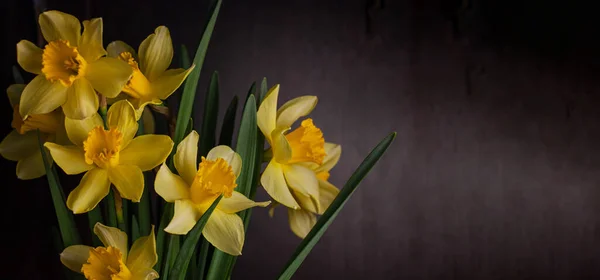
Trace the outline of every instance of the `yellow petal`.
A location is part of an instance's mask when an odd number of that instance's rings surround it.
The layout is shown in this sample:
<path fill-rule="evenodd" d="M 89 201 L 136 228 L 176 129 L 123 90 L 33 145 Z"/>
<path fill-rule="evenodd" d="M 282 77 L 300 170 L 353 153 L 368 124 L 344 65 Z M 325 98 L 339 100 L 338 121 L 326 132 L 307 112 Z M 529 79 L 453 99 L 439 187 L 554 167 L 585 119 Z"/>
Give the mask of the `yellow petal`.
<path fill-rule="evenodd" d="M 141 116 L 144 127 L 144 134 L 155 134 L 155 120 L 153 115 L 150 109 L 148 108 L 144 108 L 144 109 Z"/>
<path fill-rule="evenodd" d="M 37 135 L 37 132 L 33 131 L 30 131 L 24 134 L 19 134 L 16 130 L 12 130 L 0 143 L 0 155 L 9 160 L 16 161 L 23 159 L 31 155 L 36 151 L 39 151 L 39 147 Z"/>
<path fill-rule="evenodd" d="M 132 278 L 130 279 L 148 280 L 152 280 L 160 278 L 159 277 L 159 276 L 158 272 L 157 272 L 151 268 L 147 268 L 147 269 L 140 270 L 133 272 L 132 270 Z"/>
<path fill-rule="evenodd" d="M 41 49 L 31 42 L 26 40 L 21 40 L 17 45 L 17 62 L 25 71 L 36 74 L 41 74 L 42 64 L 42 60 L 43 50 Z"/>
<path fill-rule="evenodd" d="M 139 202 L 141 198 L 143 192 L 144 186 L 144 179 L 142 171 L 138 166 L 130 165 L 120 165 L 109 169 L 108 172 L 109 179 L 118 191 L 120 193 L 121 197 L 130 200 L 134 202 Z"/>
<path fill-rule="evenodd" d="M 180 176 L 184 179 L 187 184 L 191 186 L 197 171 L 197 153 L 199 137 L 198 133 L 193 129 L 180 143 L 177 148 L 176 152 L 173 159 L 174 165 Z"/>
<path fill-rule="evenodd" d="M 165 229 L 166 232 L 173 234 L 183 235 L 188 233 L 194 226 L 202 214 L 200 212 L 196 207 L 191 200 L 185 199 L 181 200 L 176 200 L 175 205 L 174 214 L 172 219 L 169 224 Z"/>
<path fill-rule="evenodd" d="M 138 274 L 135 272 L 143 271 L 154 266 L 157 262 L 156 242 L 154 232 L 154 227 L 152 227 L 150 234 L 146 236 L 138 238 L 133 244 L 129 253 L 126 264 L 128 268 L 134 274 Z"/>
<path fill-rule="evenodd" d="M 105 169 L 95 168 L 88 171 L 82 178 L 80 183 L 69 195 L 67 199 L 67 207 L 72 210 L 76 214 L 85 213 L 95 208 L 98 203 L 108 194 L 110 185 L 107 172 Z"/>
<path fill-rule="evenodd" d="M 230 214 L 223 212 L 218 209 L 215 209 L 209 218 L 202 232 L 207 241 L 220 250 L 226 253 L 234 256 L 241 255 L 242 248 L 244 243 L 244 226 L 240 217 L 235 214 Z"/>
<path fill-rule="evenodd" d="M 290 128 L 281 127 L 283 128 L 276 128 L 272 133 L 272 142 L 271 142 L 274 159 L 281 163 L 284 163 L 290 160 L 292 156 L 292 149 L 287 139 L 284 134 Z"/>
<path fill-rule="evenodd" d="M 323 214 L 326 209 L 328 208 L 339 193 L 339 188 L 338 190 L 335 186 L 328 182 L 323 180 L 318 180 L 319 182 L 319 199 L 321 206 L 321 211 L 318 212 L 318 214 Z"/>
<path fill-rule="evenodd" d="M 271 160 L 261 177 L 261 184 L 267 192 L 273 199 L 282 204 L 290 208 L 298 209 L 300 208 L 298 204 L 295 200 L 290 191 L 288 187 L 284 177 L 282 165 L 278 163 L 274 160 Z"/>
<path fill-rule="evenodd" d="M 68 88 L 63 86 L 60 82 L 53 83 L 49 81 L 42 75 L 38 75 L 26 86 L 22 93 L 19 108 L 19 114 L 25 118 L 28 115 L 49 113 L 62 105 L 67 101 L 67 92 Z"/>
<path fill-rule="evenodd" d="M 233 214 L 246 209 L 257 206 L 264 207 L 268 206 L 270 203 L 270 201 L 262 202 L 256 202 L 249 199 L 239 192 L 233 191 L 232 197 L 226 198 L 222 198 L 218 205 L 218 209 L 226 213 Z"/>
<path fill-rule="evenodd" d="M 139 51 L 140 67 L 145 76 L 151 81 L 155 80 L 167 69 L 171 62 L 173 55 L 173 46 L 168 28 L 164 26 L 160 26 L 155 29 L 155 33 L 150 35 L 140 44 Z"/>
<path fill-rule="evenodd" d="M 68 137 L 71 142 L 76 145 L 82 147 L 83 145 L 83 141 L 87 139 L 89 132 L 94 128 L 98 126 L 104 126 L 103 121 L 99 114 L 94 114 L 86 119 L 80 120 L 65 118 L 65 126 Z"/>
<path fill-rule="evenodd" d="M 115 58 L 109 57 L 103 57 L 94 62 L 89 64 L 86 70 L 85 78 L 89 80 L 95 90 L 109 98 L 114 98 L 118 95 L 129 80 L 132 74 L 132 68 L 125 62 Z"/>
<path fill-rule="evenodd" d="M 140 167 L 142 171 L 150 170 L 158 166 L 164 162 L 171 152 L 173 146 L 173 142 L 169 136 L 163 135 L 143 135 L 133 139 L 127 147 L 120 154 L 120 164 L 133 165 Z"/>
<path fill-rule="evenodd" d="M 136 51 L 130 46 L 124 42 L 122 41 L 114 41 L 109 44 L 108 44 L 107 48 L 108 56 L 111 57 L 117 58 L 120 54 L 124 52 L 128 52 L 132 54 L 132 55 L 137 62 L 137 58 Z"/>
<path fill-rule="evenodd" d="M 60 39 L 69 41 L 72 46 L 77 46 L 79 42 L 81 34 L 81 25 L 78 19 L 71 15 L 53 10 L 51 11 L 47 11 L 39 15 L 39 24 L 42 33 L 47 42 L 55 41 Z"/>
<path fill-rule="evenodd" d="M 307 195 L 304 195 L 294 190 L 292 190 L 294 197 L 299 204 L 302 210 L 308 211 L 312 213 L 320 213 L 319 209 L 317 209 L 318 205 L 315 201 L 314 199 Z"/>
<path fill-rule="evenodd" d="M 95 166 L 87 163 L 86 164 L 83 150 L 79 147 L 73 145 L 65 146 L 58 145 L 47 141 L 44 145 L 50 152 L 54 161 L 65 171 L 65 173 L 70 175 L 79 174 L 85 171 L 91 170 Z"/>
<path fill-rule="evenodd" d="M 64 249 L 60 255 L 60 259 L 61 263 L 71 270 L 81 274 L 82 264 L 86 264 L 89 257 L 90 250 L 94 248 L 84 245 L 73 245 Z"/>
<path fill-rule="evenodd" d="M 81 38 L 78 49 L 79 52 L 89 64 L 94 61 L 107 54 L 103 46 L 102 36 L 103 34 L 103 23 L 102 18 L 93 18 L 95 19 L 87 20 L 83 21 L 83 25 L 84 29 Z"/>
<path fill-rule="evenodd" d="M 222 158 L 231 166 L 236 177 L 239 176 L 242 166 L 242 161 L 241 156 L 234 151 L 228 146 L 224 145 L 220 145 L 211 149 L 207 155 L 206 159 L 214 161 L 218 158 Z"/>
<path fill-rule="evenodd" d="M 63 106 L 63 110 L 66 117 L 74 119 L 84 119 L 91 116 L 97 112 L 99 104 L 98 97 L 94 89 L 88 80 L 81 78 L 75 80 L 69 88 L 67 92 L 67 99 Z"/>
<path fill-rule="evenodd" d="M 303 117 L 307 115 L 313 110 L 316 105 L 318 100 L 316 96 L 302 96 L 291 100 L 282 105 L 277 112 L 277 118 L 276 127 L 291 127 L 293 123 L 301 117 Z"/>
<path fill-rule="evenodd" d="M 316 223 L 316 216 L 309 212 L 302 210 L 298 210 L 288 209 L 288 215 L 290 227 L 293 232 L 299 237 L 303 239 L 309 233 L 312 228 Z"/>
<path fill-rule="evenodd" d="M 98 222 L 95 225 L 93 230 L 105 247 L 111 246 L 118 249 L 122 254 L 122 258 L 123 262 L 126 262 L 128 254 L 128 238 L 126 233 L 117 228 L 106 226 Z"/>
<path fill-rule="evenodd" d="M 324 147 L 325 149 L 326 155 L 321 166 L 318 167 L 315 171 L 315 173 L 317 173 L 331 170 L 337 163 L 339 161 L 341 154 L 341 145 L 326 142 Z"/>
<path fill-rule="evenodd" d="M 300 193 L 306 196 L 309 196 L 318 201 L 319 193 L 319 188 L 318 181 L 316 175 L 313 171 L 306 167 L 296 164 L 290 165 L 283 165 L 283 169 L 286 181 L 291 188 Z"/>
<path fill-rule="evenodd" d="M 18 178 L 22 180 L 28 180 L 38 178 L 45 175 L 46 173 L 42 155 L 39 149 L 31 155 L 25 158 L 18 161 L 16 168 L 16 173 Z"/>
<path fill-rule="evenodd" d="M 269 143 L 271 143 L 271 136 L 273 131 L 276 127 L 277 103 L 278 96 L 279 90 L 279 85 L 277 84 L 270 89 L 267 93 L 258 110 L 257 115 L 257 123 L 264 136 L 265 136 Z"/>
<path fill-rule="evenodd" d="M 8 96 L 11 107 L 13 107 L 19 104 L 21 95 L 26 85 L 24 84 L 11 84 L 7 89 L 7 96 Z"/>
<path fill-rule="evenodd" d="M 168 98 L 175 90 L 177 90 L 189 74 L 194 69 L 195 65 L 193 65 L 188 69 L 170 69 L 165 72 L 155 80 L 151 83 L 152 91 L 152 95 L 164 100 Z"/>
<path fill-rule="evenodd" d="M 173 202 L 177 200 L 188 199 L 190 195 L 189 192 L 189 187 L 187 183 L 179 176 L 172 173 L 166 164 L 162 164 L 162 165 L 156 175 L 155 184 L 155 190 L 158 195 L 162 197 L 165 201 L 169 202 Z"/>
<path fill-rule="evenodd" d="M 109 109 L 107 115 L 107 123 L 109 128 L 115 128 L 120 131 L 123 135 L 123 137 L 121 145 L 121 149 L 125 149 L 129 144 L 135 135 L 138 129 L 138 124 L 135 117 L 135 112 L 133 106 L 126 100 L 122 100 L 113 104 Z"/>

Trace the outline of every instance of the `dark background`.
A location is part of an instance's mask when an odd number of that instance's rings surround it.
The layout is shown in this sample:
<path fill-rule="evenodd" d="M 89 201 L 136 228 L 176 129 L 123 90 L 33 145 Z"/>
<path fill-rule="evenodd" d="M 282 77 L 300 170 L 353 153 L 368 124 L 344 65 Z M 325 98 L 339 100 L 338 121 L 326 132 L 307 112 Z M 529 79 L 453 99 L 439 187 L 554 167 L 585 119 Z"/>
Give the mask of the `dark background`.
<path fill-rule="evenodd" d="M 232 95 L 244 96 L 250 84 L 266 75 L 270 83 L 282 83 L 280 96 L 284 101 L 305 94 L 319 95 L 319 104 L 312 117 L 323 130 L 327 141 L 343 144 L 342 162 L 333 170 L 331 180 L 340 187 L 367 153 L 387 132 L 398 131 L 398 136 L 390 150 L 364 182 L 295 275 L 297 279 L 595 279 L 600 276 L 600 170 L 599 88 L 598 19 L 596 8 L 573 1 L 441 1 L 421 0 L 407 1 L 224 1 L 202 74 L 197 103 L 201 106 L 209 74 L 216 69 L 221 74 L 221 117 Z M 3 279 L 46 279 L 60 276 L 59 264 L 48 233 L 55 220 L 45 179 L 23 182 L 14 178 L 15 163 L 1 159 L 4 217 L 2 224 Z M 104 17 L 104 43 L 121 38 L 136 47 L 157 25 L 169 26 L 174 43 L 195 50 L 207 16 L 208 1 L 128 1 L 120 0 L 88 1 L 46 0 L 41 7 L 69 12 L 80 18 Z M 279 208 L 272 220 L 263 209 L 255 211 L 243 252 L 234 271 L 233 279 L 275 278 L 299 242 L 288 228 L 285 212 Z M 21 39 L 36 40 L 36 15 L 31 1 L 2 0 L 2 88 L 12 83 L 10 66 L 16 64 L 14 45 Z M 11 111 L 7 101 L 1 106 L 3 136 L 10 131 Z"/>

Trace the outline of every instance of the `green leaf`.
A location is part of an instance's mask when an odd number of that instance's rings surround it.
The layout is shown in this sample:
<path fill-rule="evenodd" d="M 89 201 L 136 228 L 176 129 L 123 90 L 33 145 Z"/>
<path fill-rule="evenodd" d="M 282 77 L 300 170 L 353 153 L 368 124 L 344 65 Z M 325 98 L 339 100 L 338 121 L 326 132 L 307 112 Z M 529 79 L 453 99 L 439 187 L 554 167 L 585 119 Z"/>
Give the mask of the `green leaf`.
<path fill-rule="evenodd" d="M 241 157 L 243 162 L 241 172 L 237 179 L 238 191 L 248 197 L 250 192 L 254 174 L 256 158 L 257 132 L 257 110 L 254 95 L 251 94 L 248 98 L 244 109 L 237 141 L 236 151 Z M 229 269 L 234 259 L 234 257 L 215 248 L 208 274 L 207 279 L 218 279 L 229 273 Z M 244 221 L 247 212 L 244 211 L 239 214 Z"/>
<path fill-rule="evenodd" d="M 264 149 L 264 143 L 265 139 L 261 131 L 257 129 L 256 136 L 257 141 L 255 162 L 254 173 L 252 177 L 252 182 L 250 188 L 249 198 L 253 200 L 254 199 L 260 176 L 261 167 L 263 159 Z M 257 102 L 257 108 L 259 107 L 266 94 L 268 90 L 266 77 L 262 79 L 261 85 Z M 243 219 L 245 231 L 246 233 L 251 219 L 253 209 L 250 208 L 241 213 Z M 230 276 L 237 260 L 237 257 L 233 257 L 231 261 L 228 264 L 229 266 L 227 271 Z M 252 88 L 251 86 L 251 92 L 254 88 L 254 83 Z"/>
<path fill-rule="evenodd" d="M 256 96 L 256 82 L 253 82 L 250 87 L 246 96 L 246 98 L 245 102 L 247 102 L 248 98 L 252 95 Z"/>
<path fill-rule="evenodd" d="M 208 252 L 211 245 L 205 238 L 203 238 L 201 243 L 200 250 L 198 258 L 198 271 L 200 272 L 198 276 L 197 280 L 203 280 L 205 276 L 206 265 L 208 256 Z"/>
<path fill-rule="evenodd" d="M 102 216 L 101 212 L 100 207 L 96 207 L 87 213 L 88 217 L 88 225 L 91 233 L 92 232 L 96 223 L 100 223 L 104 224 L 103 219 L 102 221 Z M 92 234 L 92 243 L 95 247 L 99 246 L 103 246 L 99 238 L 94 234 Z"/>
<path fill-rule="evenodd" d="M 256 143 L 257 125 L 257 110 L 254 95 L 250 95 L 245 105 L 241 121 L 235 150 L 241 157 L 243 163 L 251 163 L 249 164 L 242 164 L 242 168 L 240 174 L 237 179 L 238 191 L 248 197 L 250 192 L 250 186 L 254 172 L 255 165 L 253 164 L 256 159 L 256 149 L 257 141 Z"/>
<path fill-rule="evenodd" d="M 152 179 L 152 171 L 142 173 L 144 174 L 145 185 L 142 196 L 139 203 L 137 205 L 137 210 L 138 208 L 137 215 L 139 224 L 139 229 L 141 236 L 146 236 L 150 234 L 151 226 L 150 218 L 151 213 L 150 200 L 150 195 L 149 190 L 151 185 L 152 187 L 154 182 Z"/>
<path fill-rule="evenodd" d="M 116 212 L 115 203 L 114 191 L 111 187 L 111 189 L 109 193 L 104 201 L 105 207 L 107 214 L 106 213 L 107 219 L 107 226 L 114 227 L 118 227 L 117 216 Z"/>
<path fill-rule="evenodd" d="M 222 197 L 222 195 L 215 200 L 209 208 L 200 218 L 192 230 L 188 233 L 186 238 L 174 264 L 171 273 L 172 279 L 181 280 L 185 279 L 187 268 L 190 262 L 192 254 L 194 253 L 197 244 L 200 238 L 202 231 L 214 209 L 215 209 Z"/>
<path fill-rule="evenodd" d="M 312 229 L 300 244 L 283 270 L 278 279 L 283 280 L 290 279 L 319 240 L 336 217 L 362 180 L 368 173 L 385 152 L 395 138 L 397 133 L 393 132 L 382 140 L 363 161 L 348 180 L 330 206 L 320 218 Z"/>
<path fill-rule="evenodd" d="M 194 129 L 193 122 L 193 118 L 190 118 L 188 125 L 185 131 L 185 134 L 183 135 L 189 135 L 190 132 Z"/>
<path fill-rule="evenodd" d="M 164 266 L 162 275 L 163 279 L 169 279 L 170 274 L 172 273 L 172 269 L 175 262 L 177 256 L 180 250 L 180 236 L 178 235 L 173 235 L 169 234 L 169 243 L 167 253 L 167 258 L 166 258 Z"/>
<path fill-rule="evenodd" d="M 141 235 L 139 224 L 136 215 L 134 215 L 132 216 L 131 235 L 131 240 L 132 240 L 131 244 L 137 240 Z"/>
<path fill-rule="evenodd" d="M 210 149 L 214 147 L 216 142 L 216 130 L 218 114 L 219 100 L 219 76 L 216 70 L 212 75 L 209 84 L 208 92 L 207 92 L 204 105 L 204 112 L 201 129 L 199 147 L 198 152 L 200 156 L 206 156 L 210 150 Z"/>
<path fill-rule="evenodd" d="M 157 234 L 156 243 L 157 241 L 157 256 L 158 258 L 157 263 L 153 268 L 160 274 L 161 271 L 166 239 L 166 234 L 164 230 L 172 218 L 173 217 L 174 205 L 173 203 L 166 203 L 161 218 Z"/>
<path fill-rule="evenodd" d="M 67 209 L 64 196 L 62 192 L 62 188 L 54 170 L 54 166 L 51 167 L 41 138 L 41 134 L 38 129 L 38 142 L 44 165 L 54 207 L 59 226 L 59 227 L 64 248 L 72 245 L 81 244 L 81 240 L 75 224 L 73 214 Z"/>
<path fill-rule="evenodd" d="M 196 93 L 197 86 L 199 79 L 201 70 L 206 54 L 210 40 L 220 8 L 222 1 L 218 0 L 213 9 L 211 9 L 210 17 L 205 29 L 197 49 L 194 60 L 195 67 L 188 76 L 185 82 L 178 113 L 174 137 L 174 148 L 183 140 L 185 131 L 188 125 L 189 119 L 191 115 Z M 173 153 L 177 149 L 173 149 Z"/>
<path fill-rule="evenodd" d="M 181 64 L 182 68 L 187 69 L 191 66 L 190 58 L 189 53 L 187 48 L 183 43 L 181 46 Z"/>
<path fill-rule="evenodd" d="M 238 103 L 238 98 L 236 94 L 232 99 L 225 113 L 221 130 L 219 140 L 219 145 L 224 145 L 231 146 L 233 134 L 235 126 L 235 122 L 236 114 Z"/>

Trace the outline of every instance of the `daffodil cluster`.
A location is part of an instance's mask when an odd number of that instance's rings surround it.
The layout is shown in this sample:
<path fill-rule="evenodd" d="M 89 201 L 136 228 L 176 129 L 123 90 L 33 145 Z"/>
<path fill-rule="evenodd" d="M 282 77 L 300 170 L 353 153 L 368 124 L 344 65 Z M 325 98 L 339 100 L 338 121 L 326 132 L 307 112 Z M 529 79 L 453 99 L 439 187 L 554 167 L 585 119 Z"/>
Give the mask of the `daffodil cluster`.
<path fill-rule="evenodd" d="M 255 173 L 247 171 L 246 180 L 241 180 L 244 165 L 261 167 L 261 163 L 254 160 L 248 161 L 229 146 L 217 145 L 204 154 L 199 151 L 199 142 L 204 136 L 186 126 L 187 133 L 178 141 L 172 130 L 155 127 L 155 113 L 169 124 L 176 123 L 175 112 L 170 112 L 163 104 L 183 83 L 196 66 L 171 69 L 173 46 L 168 28 L 160 25 L 135 49 L 121 40 L 104 45 L 102 17 L 81 22 L 73 16 L 59 11 L 46 11 L 39 15 L 39 26 L 45 42 L 41 47 L 24 39 L 17 44 L 17 61 L 22 69 L 36 75 L 28 84 L 14 84 L 7 87 L 8 103 L 13 111 L 12 130 L 0 144 L 0 156 L 16 162 L 16 176 L 24 181 L 47 175 L 65 244 L 59 259 L 65 266 L 89 279 L 157 279 L 161 269 L 179 271 L 173 253 L 181 249 L 179 236 L 186 235 L 185 241 L 200 237 L 218 251 L 233 256 L 241 255 L 245 239 L 245 216 L 251 208 L 271 206 L 271 201 L 255 202 L 253 198 L 256 184 L 240 189 L 238 184 L 249 184 L 258 180 L 247 180 Z M 297 236 L 304 238 L 339 193 L 338 189 L 328 181 L 330 171 L 340 159 L 341 146 L 324 141 L 323 133 L 311 118 L 306 118 L 317 105 L 317 96 L 304 96 L 293 99 L 278 108 L 279 84 L 268 91 L 258 110 L 252 106 L 252 129 L 259 129 L 270 146 L 266 151 L 259 150 L 255 158 L 270 158 L 259 181 L 276 205 L 287 206 L 290 227 Z M 84 244 L 73 244 L 79 241 L 72 214 L 88 214 L 90 228 L 98 239 Z M 77 176 L 78 185 L 58 189 L 57 167 L 67 175 Z M 158 231 L 148 223 L 153 215 Z M 247 140 L 255 139 L 238 139 L 238 147 Z M 264 142 L 255 144 L 262 149 Z"/>
<path fill-rule="evenodd" d="M 270 146 L 271 159 L 261 177 L 260 182 L 268 194 L 277 202 L 287 207 L 290 227 L 297 236 L 304 238 L 316 223 L 316 215 L 323 214 L 340 191 L 328 181 L 330 169 L 337 164 L 341 153 L 340 145 L 325 142 L 322 131 L 316 126 L 311 118 L 306 118 L 291 132 L 292 127 L 300 118 L 309 115 L 317 104 L 317 96 L 303 96 L 290 100 L 278 108 L 279 84 L 270 89 L 258 110 L 257 117 L 259 127 Z"/>

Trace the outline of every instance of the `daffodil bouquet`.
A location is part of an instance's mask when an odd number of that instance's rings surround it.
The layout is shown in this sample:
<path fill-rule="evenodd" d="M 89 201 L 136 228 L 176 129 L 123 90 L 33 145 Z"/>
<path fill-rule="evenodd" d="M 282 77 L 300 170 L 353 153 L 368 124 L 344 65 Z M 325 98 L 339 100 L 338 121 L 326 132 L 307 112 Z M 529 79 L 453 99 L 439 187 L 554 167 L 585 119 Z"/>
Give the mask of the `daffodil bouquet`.
<path fill-rule="evenodd" d="M 329 171 L 340 161 L 341 145 L 327 142 L 314 120 L 307 117 L 317 104 L 317 96 L 301 96 L 278 106 L 279 84 L 268 88 L 265 78 L 258 87 L 252 85 L 244 103 L 235 148 L 230 147 L 236 121 L 237 97 L 233 99 L 223 121 L 218 142 L 216 135 L 219 92 L 217 73 L 213 74 L 206 95 L 200 133 L 196 132 L 190 118 L 200 72 L 221 3 L 216 0 L 192 63 L 183 48 L 181 68 L 171 68 L 174 49 L 168 28 L 160 25 L 136 49 L 120 40 L 103 45 L 103 18 L 80 21 L 71 15 L 57 11 L 47 11 L 40 14 L 39 24 L 45 43 L 39 47 L 30 41 L 22 40 L 17 45 L 17 62 L 23 70 L 36 75 L 27 85 L 16 75 L 17 84 L 7 86 L 8 99 L 14 111 L 12 125 L 14 129 L 0 144 L 0 153 L 5 159 L 17 161 L 16 172 L 18 178 L 25 180 L 46 176 L 58 221 L 60 259 L 66 268 L 64 277 L 71 279 L 187 279 L 229 279 L 237 257 L 241 254 L 253 207 L 268 207 L 271 215 L 277 205 L 287 210 L 291 231 L 303 240 L 282 271 L 280 279 L 290 278 L 339 212 L 359 183 L 392 142 L 394 133 L 384 138 L 365 159 L 341 190 L 329 182 Z M 81 174 L 78 185 L 66 196 L 59 180 L 60 169 L 67 175 Z M 260 185 L 273 201 L 254 201 L 255 194 Z M 183 85 L 179 106 L 173 106 L 169 97 Z M 87 215 L 88 227 L 75 225 L 74 215 Z M 80 232 L 93 231 L 91 240 L 81 239 Z"/>

